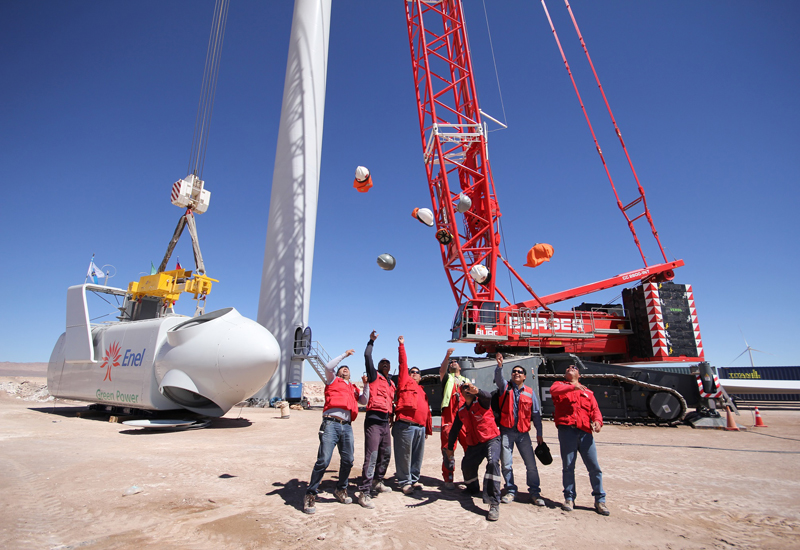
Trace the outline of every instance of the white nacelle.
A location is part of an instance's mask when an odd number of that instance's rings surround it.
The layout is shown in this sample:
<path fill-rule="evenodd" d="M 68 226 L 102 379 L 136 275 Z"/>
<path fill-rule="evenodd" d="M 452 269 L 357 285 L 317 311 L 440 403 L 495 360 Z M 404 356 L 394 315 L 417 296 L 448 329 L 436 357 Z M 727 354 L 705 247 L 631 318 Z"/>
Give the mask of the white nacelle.
<path fill-rule="evenodd" d="M 210 202 L 210 192 L 204 189 L 204 181 L 193 174 L 190 174 L 184 179 L 179 180 L 172 185 L 171 202 L 178 207 L 187 208 L 191 207 L 193 211 L 199 214 L 206 212 Z"/>
<path fill-rule="evenodd" d="M 85 308 L 85 291 L 88 286 L 90 290 L 109 289 L 100 285 L 81 285 L 68 289 L 68 329 L 59 339 L 52 353 L 48 367 L 48 388 L 54 397 L 151 410 L 173 410 L 182 408 L 210 416 L 222 416 L 237 403 L 252 396 L 271 378 L 277 368 L 280 356 L 280 347 L 270 332 L 258 323 L 242 316 L 233 308 L 224 309 L 194 318 L 178 315 L 89 326 L 88 317 L 79 310 Z"/>

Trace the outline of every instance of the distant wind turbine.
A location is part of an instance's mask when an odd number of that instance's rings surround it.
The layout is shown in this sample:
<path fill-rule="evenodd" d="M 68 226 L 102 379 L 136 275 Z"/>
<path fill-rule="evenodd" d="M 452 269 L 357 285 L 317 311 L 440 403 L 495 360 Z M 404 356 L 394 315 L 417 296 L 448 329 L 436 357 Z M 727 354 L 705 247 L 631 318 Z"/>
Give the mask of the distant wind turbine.
<path fill-rule="evenodd" d="M 751 367 L 754 367 L 754 365 L 752 353 L 753 351 L 770 355 L 774 355 L 773 354 L 752 348 L 748 343 L 742 332 L 740 327 L 740 332 L 746 345 L 745 350 L 736 357 L 731 363 L 735 362 L 736 360 L 746 353 L 748 353 L 750 361 Z"/>

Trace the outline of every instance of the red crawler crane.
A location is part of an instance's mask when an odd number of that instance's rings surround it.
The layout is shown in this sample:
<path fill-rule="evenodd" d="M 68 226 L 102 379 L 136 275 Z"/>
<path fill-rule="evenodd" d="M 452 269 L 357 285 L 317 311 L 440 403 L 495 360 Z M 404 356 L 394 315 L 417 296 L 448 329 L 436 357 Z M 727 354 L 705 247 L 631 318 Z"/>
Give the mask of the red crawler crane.
<path fill-rule="evenodd" d="M 486 129 L 478 103 L 461 0 L 407 0 L 405 6 L 425 166 L 443 264 L 459 308 L 453 323 L 453 342 L 474 342 L 476 353 L 492 352 L 497 349 L 521 349 L 551 353 L 566 352 L 598 360 L 698 361 L 704 358 L 690 285 L 673 285 L 674 269 L 683 265 L 683 260 L 667 262 L 645 200 L 643 188 L 636 177 L 639 196 L 627 205 L 623 205 L 609 176 L 615 195 L 641 254 L 641 247 L 632 222 L 645 216 L 665 262 L 648 266 L 643 253 L 644 267 L 614 277 L 547 296 L 538 296 L 500 253 L 499 207 L 487 151 Z M 643 285 L 623 293 L 628 314 L 623 314 L 621 308 L 606 307 L 553 311 L 549 305 L 593 292 L 638 281 Z M 531 293 L 532 299 L 514 304 L 496 286 L 498 267 L 504 267 Z M 663 305 L 688 304 L 689 315 L 673 321 L 675 337 L 669 338 L 669 320 L 662 312 Z M 627 211 L 640 204 L 644 211 L 632 218 Z M 471 207 L 462 213 L 463 195 L 471 201 Z M 624 149 L 624 143 L 614 120 L 614 125 Z M 567 2 L 576 30 L 577 24 Z"/>

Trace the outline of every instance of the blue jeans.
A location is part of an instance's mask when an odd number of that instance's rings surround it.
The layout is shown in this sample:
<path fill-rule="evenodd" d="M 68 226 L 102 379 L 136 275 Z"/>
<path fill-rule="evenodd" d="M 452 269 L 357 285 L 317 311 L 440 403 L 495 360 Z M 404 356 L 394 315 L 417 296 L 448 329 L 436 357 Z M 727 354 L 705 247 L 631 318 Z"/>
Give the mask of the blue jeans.
<path fill-rule="evenodd" d="M 540 497 L 540 480 L 535 457 L 529 432 L 520 432 L 516 429 L 501 427 L 501 438 L 502 446 L 501 455 L 502 473 L 505 483 L 505 489 L 508 494 L 515 495 L 518 487 L 514 484 L 514 478 L 512 466 L 513 449 L 515 444 L 526 467 L 526 480 L 529 492 L 532 498 Z"/>
<path fill-rule="evenodd" d="M 392 431 L 392 435 L 394 442 L 394 448 L 397 482 L 400 487 L 418 482 L 420 478 L 421 467 L 424 455 L 425 433 L 425 427 L 415 426 L 403 421 L 395 421 Z"/>
<path fill-rule="evenodd" d="M 334 448 L 338 448 L 340 456 L 339 478 L 336 485 L 336 490 L 343 490 L 347 488 L 349 480 L 349 475 L 354 462 L 354 440 L 351 424 L 343 424 L 327 419 L 323 419 L 319 432 L 320 444 L 317 459 L 312 471 L 311 479 L 306 492 L 308 494 L 317 494 L 320 483 L 331 460 Z"/>
<path fill-rule="evenodd" d="M 575 471 L 576 457 L 579 452 L 588 472 L 595 502 L 605 502 L 606 495 L 602 485 L 602 472 L 598 463 L 596 449 L 592 434 L 583 431 L 573 426 L 558 426 L 558 432 L 562 462 L 562 479 L 565 499 L 574 501 L 576 496 L 575 485 Z"/>

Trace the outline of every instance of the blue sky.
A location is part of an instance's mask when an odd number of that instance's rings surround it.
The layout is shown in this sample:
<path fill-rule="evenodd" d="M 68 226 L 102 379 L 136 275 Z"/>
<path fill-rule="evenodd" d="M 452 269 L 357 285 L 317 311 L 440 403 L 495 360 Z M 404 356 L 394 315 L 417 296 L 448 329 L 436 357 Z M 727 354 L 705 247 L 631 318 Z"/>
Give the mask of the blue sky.
<path fill-rule="evenodd" d="M 0 361 L 45 362 L 64 327 L 66 287 L 83 282 L 90 256 L 117 269 L 110 285 L 123 287 L 160 262 L 181 211 L 169 202 L 171 183 L 186 175 L 213 5 L 211 0 L 157 2 L 8 0 L 0 4 L 0 251 L 3 298 L 0 302 Z M 800 365 L 797 274 L 798 147 L 800 68 L 800 5 L 793 1 L 653 2 L 575 0 L 571 3 L 642 183 L 667 255 L 685 260 L 674 281 L 693 285 L 707 360 L 725 366 L 749 345 L 774 355 L 754 354 L 758 365 Z M 411 364 L 434 367 L 444 353 L 455 306 L 432 231 L 410 217 L 411 209 L 430 205 L 423 168 L 403 2 L 334 0 L 310 321 L 315 336 L 332 355 L 353 346 L 360 353 L 372 328 L 381 332 L 375 354 L 396 360 L 395 337 L 405 334 Z M 497 67 L 496 79 L 482 1 L 465 1 L 481 109 L 510 126 L 491 134 L 489 146 L 509 259 L 540 295 L 563 290 L 641 267 L 641 260 L 615 202 L 539 1 L 486 2 Z M 238 0 L 230 9 L 204 175 L 212 199 L 209 211 L 197 220 L 208 275 L 220 280 L 208 300 L 208 310 L 234 306 L 247 317 L 256 316 L 274 158 L 293 3 Z M 562 2 L 551 0 L 548 5 L 615 179 L 626 197 L 633 183 Z M 556 251 L 552 261 L 534 270 L 523 267 L 526 251 L 536 242 L 549 242 Z M 360 164 L 371 168 L 375 185 L 366 195 L 352 189 L 353 171 Z M 374 260 L 386 251 L 398 258 L 394 272 L 381 271 Z M 176 249 L 184 267 L 194 267 L 187 234 Z M 583 300 L 605 302 L 620 294 L 617 288 Z M 185 296 L 177 310 L 191 314 L 192 301 Z M 528 298 L 518 284 L 513 288 L 518 301 Z M 469 354 L 472 346 L 460 345 L 457 353 Z M 732 364 L 746 367 L 746 355 Z"/>

